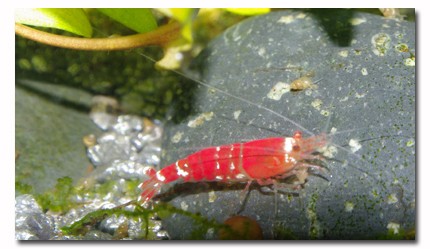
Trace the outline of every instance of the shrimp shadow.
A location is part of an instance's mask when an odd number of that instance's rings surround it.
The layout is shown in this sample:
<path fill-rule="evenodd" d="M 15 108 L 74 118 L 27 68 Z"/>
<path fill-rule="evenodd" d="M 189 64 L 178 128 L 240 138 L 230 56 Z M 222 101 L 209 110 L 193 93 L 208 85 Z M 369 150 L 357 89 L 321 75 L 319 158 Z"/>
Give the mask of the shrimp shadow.
<path fill-rule="evenodd" d="M 244 211 L 250 197 L 250 193 L 253 191 L 257 191 L 262 195 L 275 197 L 276 195 L 275 191 L 272 186 L 259 184 L 255 181 L 253 181 L 243 199 L 233 194 L 226 194 L 234 191 L 238 191 L 242 192 L 245 188 L 247 184 L 246 182 L 194 182 L 178 183 L 163 189 L 166 192 L 153 196 L 153 201 L 158 200 L 164 202 L 170 202 L 177 198 L 183 198 L 204 193 L 207 194 L 211 192 L 219 192 L 223 194 L 216 194 L 216 198 L 221 198 L 223 199 L 228 198 L 234 204 L 228 209 L 231 210 L 236 204 L 241 206 L 237 211 L 231 212 L 229 211 L 230 216 L 239 214 Z M 291 197 L 296 197 L 300 198 L 300 192 L 295 190 L 284 190 L 284 188 L 278 188 L 277 193 Z M 291 184 L 296 178 L 294 175 L 280 180 L 281 183 Z M 329 181 L 327 178 L 322 175 L 309 171 L 310 175 L 322 178 L 323 179 Z M 302 189 L 305 189 L 308 181 L 306 178 L 305 183 L 300 185 Z M 264 189 L 270 189 L 268 191 Z M 208 199 L 211 199 L 210 195 Z"/>
<path fill-rule="evenodd" d="M 168 188 L 166 192 L 154 196 L 153 199 L 157 199 L 165 202 L 169 202 L 173 200 L 178 197 L 183 198 L 190 195 L 197 195 L 197 194 L 222 191 L 237 191 L 245 189 L 246 183 L 240 183 L 218 182 L 187 182 L 185 183 L 178 183 Z"/>
<path fill-rule="evenodd" d="M 176 184 L 168 188 L 166 192 L 154 196 L 152 200 L 158 200 L 164 202 L 170 202 L 178 198 L 184 198 L 188 196 L 192 196 L 204 193 L 208 194 L 211 192 L 215 192 L 216 198 L 218 202 L 218 199 L 229 200 L 232 204 L 228 209 L 229 216 L 236 215 L 242 213 L 245 209 L 247 203 L 251 192 L 255 190 L 264 195 L 269 196 L 274 196 L 273 192 L 264 191 L 263 189 L 269 186 L 262 186 L 254 181 L 250 186 L 248 190 L 243 199 L 231 192 L 242 192 L 245 188 L 247 183 L 237 182 L 233 183 L 225 182 L 193 182 L 182 183 Z M 240 206 L 238 211 L 232 211 L 235 206 Z M 211 202 L 209 199 L 212 197 L 208 196 L 208 201 Z M 292 193 L 288 193 L 289 195 L 294 194 Z"/>
<path fill-rule="evenodd" d="M 256 190 L 262 195 L 276 197 L 277 193 L 293 197 L 300 197 L 300 193 L 294 190 L 299 180 L 295 174 L 282 179 L 274 177 L 271 179 L 278 181 L 280 188 L 278 187 L 276 191 L 272 185 L 261 185 L 254 181 L 251 184 L 244 198 L 241 198 L 231 194 L 226 194 L 233 191 L 237 192 L 238 191 L 243 192 L 248 182 L 227 182 L 229 181 L 221 182 L 187 182 L 168 184 L 162 188 L 162 193 L 158 194 L 153 197 L 154 200 L 159 200 L 163 202 L 170 202 L 177 198 L 181 199 L 191 195 L 197 195 L 203 193 L 208 194 L 211 192 L 222 192 L 222 194 L 217 194 L 211 197 L 211 195 L 208 196 L 208 201 L 211 202 L 218 198 L 222 199 L 229 198 L 232 203 L 239 203 L 240 207 L 239 210 L 233 213 L 237 215 L 244 211 L 250 195 L 251 191 Z M 306 159 L 302 162 L 307 165 L 314 165 L 320 168 L 326 169 L 326 171 L 330 171 L 323 160 L 315 159 Z M 319 172 L 317 168 L 309 167 L 307 171 L 310 176 L 318 177 L 324 180 L 329 181 L 326 177 Z M 309 179 L 305 179 L 304 183 L 299 185 L 300 189 L 304 189 Z M 228 215 L 232 213 L 231 210 L 235 204 L 229 208 Z M 263 191 L 268 188 L 272 191 Z M 288 188 L 288 191 L 284 190 Z"/>

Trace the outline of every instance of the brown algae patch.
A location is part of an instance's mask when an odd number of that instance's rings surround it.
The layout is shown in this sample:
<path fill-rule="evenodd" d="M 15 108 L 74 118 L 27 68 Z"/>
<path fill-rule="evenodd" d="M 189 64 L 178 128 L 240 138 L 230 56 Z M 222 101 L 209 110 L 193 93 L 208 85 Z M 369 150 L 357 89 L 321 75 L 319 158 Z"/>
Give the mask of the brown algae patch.
<path fill-rule="evenodd" d="M 371 38 L 371 41 L 373 48 L 372 52 L 373 51 L 375 55 L 377 55 L 381 57 L 385 56 L 390 47 L 391 39 L 389 35 L 384 33 L 378 33 Z"/>
<path fill-rule="evenodd" d="M 312 100 L 311 104 L 315 109 L 320 110 L 321 104 L 322 106 L 322 101 L 319 99 L 317 99 L 313 101 Z"/>
<path fill-rule="evenodd" d="M 287 16 L 283 16 L 276 22 L 281 23 L 283 23 L 288 24 L 294 21 L 296 19 L 291 15 Z"/>
<path fill-rule="evenodd" d="M 181 140 L 182 136 L 184 133 L 182 132 L 177 132 L 171 139 L 171 140 L 173 143 L 177 143 Z"/>
<path fill-rule="evenodd" d="M 192 128 L 196 128 L 200 126 L 206 121 L 210 121 L 214 115 L 213 111 L 208 113 L 203 113 L 195 118 L 195 119 L 189 121 L 188 123 L 188 127 Z"/>

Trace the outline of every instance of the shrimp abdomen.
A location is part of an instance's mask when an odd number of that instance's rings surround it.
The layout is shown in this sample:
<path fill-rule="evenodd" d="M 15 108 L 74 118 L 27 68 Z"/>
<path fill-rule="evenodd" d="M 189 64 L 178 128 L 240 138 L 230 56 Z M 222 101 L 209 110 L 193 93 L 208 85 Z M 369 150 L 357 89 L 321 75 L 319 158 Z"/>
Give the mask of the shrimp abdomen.
<path fill-rule="evenodd" d="M 241 144 L 236 144 L 219 146 L 208 148 L 193 154 L 188 157 L 183 161 L 179 161 L 182 170 L 183 168 L 189 169 L 189 172 L 195 182 L 203 180 L 210 181 L 238 181 L 243 175 L 244 177 L 243 170 L 237 166 L 241 164 L 240 150 Z"/>
<path fill-rule="evenodd" d="M 272 177 L 291 171 L 296 165 L 296 163 L 299 159 L 290 149 L 285 147 L 285 141 L 294 140 L 291 138 L 281 138 L 272 138 L 257 140 L 245 143 L 243 146 L 243 168 L 252 179 L 259 179 Z"/>

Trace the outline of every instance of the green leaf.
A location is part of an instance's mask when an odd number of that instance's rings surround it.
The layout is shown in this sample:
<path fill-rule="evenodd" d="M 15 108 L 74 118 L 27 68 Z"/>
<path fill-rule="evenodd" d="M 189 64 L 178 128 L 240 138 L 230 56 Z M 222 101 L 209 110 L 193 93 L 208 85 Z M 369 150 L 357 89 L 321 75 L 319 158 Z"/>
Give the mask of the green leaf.
<path fill-rule="evenodd" d="M 192 32 L 192 23 L 196 16 L 198 11 L 198 9 L 188 8 L 170 8 L 174 18 L 179 21 L 181 22 L 182 26 L 181 34 L 182 34 L 184 38 L 191 42 L 193 41 Z"/>
<path fill-rule="evenodd" d="M 270 12 L 270 8 L 224 8 L 224 10 L 226 10 L 232 13 L 248 16 L 251 15 L 257 15 L 264 14 Z"/>
<path fill-rule="evenodd" d="M 23 24 L 35 26 L 55 28 L 67 31 L 79 35 L 89 38 L 92 36 L 92 28 L 87 16 L 83 9 L 75 8 L 22 8 L 15 10 L 15 22 Z"/>
<path fill-rule="evenodd" d="M 192 31 L 192 27 L 193 21 L 197 14 L 199 9 L 193 8 L 158 8 L 156 10 L 167 16 L 176 20 L 181 24 L 181 35 L 175 40 L 171 40 L 167 44 L 163 46 L 164 53 L 164 57 L 155 64 L 155 67 L 160 70 L 170 70 L 179 69 L 181 61 L 178 59 L 177 54 L 183 51 L 189 51 L 192 47 L 193 42 Z"/>
<path fill-rule="evenodd" d="M 190 50 L 192 46 L 192 42 L 189 41 L 183 37 L 180 37 L 180 38 L 173 41 L 168 44 L 167 46 L 163 47 L 164 55 L 164 57 L 160 60 L 156 62 L 155 67 L 160 70 L 171 70 L 178 69 L 180 66 L 180 59 L 179 61 L 177 57 L 177 53 L 184 51 L 188 51 Z"/>
<path fill-rule="evenodd" d="M 169 17 L 173 18 L 181 23 L 182 26 L 181 33 L 184 38 L 190 42 L 193 42 L 192 31 L 192 23 L 195 18 L 197 14 L 199 9 L 195 8 L 159 8 L 155 10 L 157 10 L 163 14 Z"/>
<path fill-rule="evenodd" d="M 153 30 L 157 28 L 157 24 L 151 12 L 148 8 L 98 8 L 99 11 L 105 14 L 113 19 L 134 30 L 140 33 L 144 33 Z"/>

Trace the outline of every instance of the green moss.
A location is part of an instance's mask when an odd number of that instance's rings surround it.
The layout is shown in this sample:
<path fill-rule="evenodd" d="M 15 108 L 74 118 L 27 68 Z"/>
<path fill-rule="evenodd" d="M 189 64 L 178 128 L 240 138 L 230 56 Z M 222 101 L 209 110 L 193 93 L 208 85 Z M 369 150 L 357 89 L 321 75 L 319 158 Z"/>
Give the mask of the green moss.
<path fill-rule="evenodd" d="M 72 206 L 69 200 L 72 194 L 76 194 L 76 190 L 72 187 L 72 179 L 68 177 L 57 179 L 57 183 L 52 191 L 47 191 L 42 195 L 36 195 L 34 196 L 36 200 L 40 205 L 44 212 L 50 210 L 54 212 L 59 212 L 66 213 Z"/>
<path fill-rule="evenodd" d="M 146 231 L 144 237 L 141 239 L 156 239 L 156 235 L 153 231 L 148 229 L 149 219 L 150 215 L 154 215 L 155 210 L 148 210 L 144 209 L 137 205 L 135 205 L 135 211 L 127 211 L 123 209 L 124 206 L 119 208 L 98 210 L 90 213 L 80 220 L 74 223 L 70 226 L 61 228 L 63 235 L 75 235 L 73 236 L 81 235 L 85 235 L 86 232 L 90 230 L 92 226 L 94 226 L 100 222 L 105 218 L 114 214 L 118 216 L 122 214 L 126 217 L 132 219 L 136 220 L 141 219 L 144 221 L 144 227 L 141 228 Z"/>
<path fill-rule="evenodd" d="M 394 234 L 394 230 L 392 229 L 391 229 L 386 233 L 377 234 L 377 235 L 368 239 L 385 240 L 415 240 L 415 228 L 414 228 L 411 230 L 406 232 L 403 228 L 400 228 L 398 233 Z"/>
<path fill-rule="evenodd" d="M 275 233 L 275 234 L 274 238 L 277 240 L 298 240 L 299 238 L 292 233 L 288 228 L 286 229 L 279 225 L 278 225 L 274 227 Z"/>
<path fill-rule="evenodd" d="M 33 187 L 27 184 L 23 184 L 18 181 L 16 182 L 15 183 L 15 195 L 32 194 L 35 192 Z"/>
<path fill-rule="evenodd" d="M 197 214 L 178 209 L 169 204 L 154 205 L 152 210 L 145 209 L 135 202 L 132 202 L 127 205 L 132 205 L 135 207 L 135 211 L 128 211 L 124 210 L 125 205 L 112 209 L 98 210 L 90 213 L 80 220 L 74 223 L 70 226 L 61 228 L 64 235 L 84 235 L 88 230 L 88 226 L 93 226 L 100 222 L 105 218 L 114 214 L 118 216 L 122 214 L 127 218 L 136 220 L 140 219 L 144 221 L 142 230 L 146 231 L 144 236 L 140 239 L 152 240 L 150 239 L 156 239 L 156 234 L 147 228 L 150 223 L 149 217 L 157 215 L 162 219 L 175 213 L 184 215 L 189 217 L 193 220 L 195 227 L 192 231 L 190 237 L 187 239 L 205 239 L 205 236 L 208 230 L 212 228 L 217 234 L 222 227 L 233 234 L 237 233 L 228 226 L 223 225 L 213 219 L 210 220 L 197 213 Z"/>
<path fill-rule="evenodd" d="M 149 217 L 157 215 L 163 219 L 175 213 L 190 217 L 195 225 L 188 239 L 205 239 L 208 229 L 214 229 L 214 233 L 218 233 L 222 228 L 227 230 L 232 234 L 237 234 L 230 227 L 219 223 L 214 219 L 210 220 L 198 213 L 196 214 L 176 208 L 169 204 L 154 205 L 152 210 L 145 209 L 139 205 L 134 201 L 121 206 L 111 209 L 98 210 L 90 213 L 70 226 L 61 228 L 64 235 L 83 235 L 93 227 L 98 224 L 105 218 L 114 214 L 118 216 L 122 214 L 128 218 L 137 220 L 140 219 L 144 221 L 144 226 L 142 230 L 146 231 L 145 235 L 140 239 L 156 239 L 156 235 L 148 227 L 150 223 Z M 72 186 L 72 179 L 68 177 L 58 179 L 54 189 L 47 191 L 43 195 L 35 194 L 34 188 L 29 185 L 18 182 L 15 183 L 15 195 L 28 194 L 32 194 L 37 202 L 42 208 L 44 213 L 50 210 L 54 212 L 60 212 L 64 214 L 68 212 L 71 208 L 74 208 L 81 204 L 74 203 L 70 201 L 71 197 L 77 195 L 83 195 L 90 196 L 96 194 L 104 195 L 110 192 L 117 185 L 116 181 L 111 181 L 100 185 L 96 188 L 89 190 L 80 189 Z M 131 196 L 135 195 L 135 190 L 140 181 L 126 181 L 126 196 Z M 135 211 L 127 211 L 123 209 L 128 205 L 135 205 Z"/>

